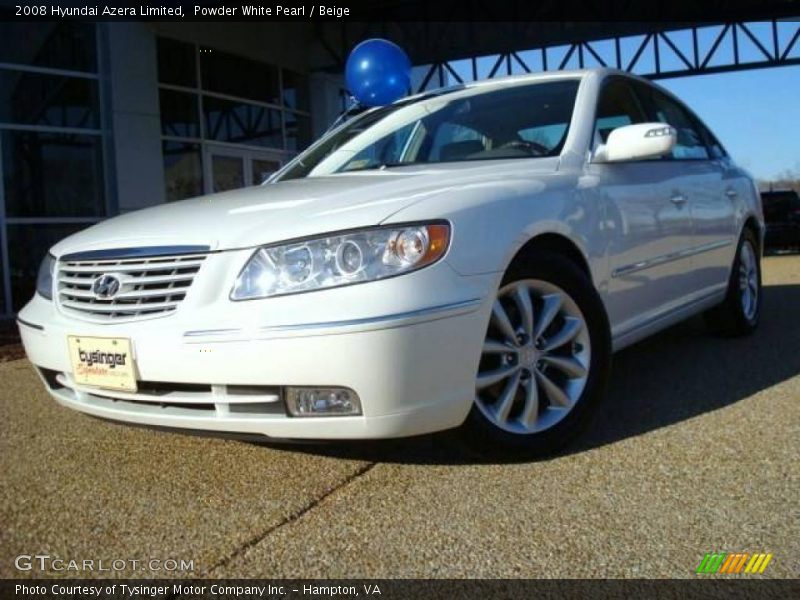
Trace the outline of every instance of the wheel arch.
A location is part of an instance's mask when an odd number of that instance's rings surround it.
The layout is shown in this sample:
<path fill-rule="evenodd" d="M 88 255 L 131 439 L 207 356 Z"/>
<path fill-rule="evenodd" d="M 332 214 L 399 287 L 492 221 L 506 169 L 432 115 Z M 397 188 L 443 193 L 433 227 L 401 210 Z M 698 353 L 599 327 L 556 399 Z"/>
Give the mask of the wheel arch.
<path fill-rule="evenodd" d="M 760 255 L 763 255 L 763 233 L 762 228 L 758 219 L 754 214 L 750 214 L 745 219 L 737 241 L 740 239 L 745 230 L 750 230 L 755 235 L 758 245 L 758 250 Z"/>
<path fill-rule="evenodd" d="M 533 236 L 519 248 L 507 265 L 507 269 L 516 263 L 528 260 L 530 256 L 538 251 L 549 251 L 561 254 L 573 262 L 589 277 L 590 281 L 594 282 L 588 259 L 583 250 L 571 239 L 563 234 L 552 232 L 545 232 Z"/>

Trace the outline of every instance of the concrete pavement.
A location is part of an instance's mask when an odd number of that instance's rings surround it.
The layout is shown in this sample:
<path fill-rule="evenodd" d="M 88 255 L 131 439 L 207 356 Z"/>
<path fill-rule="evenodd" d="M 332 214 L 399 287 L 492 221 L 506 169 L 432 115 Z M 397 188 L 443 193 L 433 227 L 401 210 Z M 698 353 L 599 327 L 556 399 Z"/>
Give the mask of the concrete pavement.
<path fill-rule="evenodd" d="M 765 306 L 758 334 L 746 339 L 722 339 L 710 335 L 699 318 L 680 325 L 616 355 L 610 397 L 589 434 L 562 456 L 544 462 L 488 463 L 452 445 L 448 435 L 379 444 L 270 446 L 158 432 L 108 423 L 61 408 L 48 398 L 26 360 L 0 363 L 0 576 L 109 576 L 109 572 L 16 571 L 13 560 L 20 554 L 47 554 L 69 560 L 192 560 L 194 571 L 151 571 L 129 566 L 116 576 L 316 577 L 691 577 L 705 552 L 771 552 L 775 555 L 763 577 L 799 577 L 800 569 L 800 256 L 765 258 Z"/>

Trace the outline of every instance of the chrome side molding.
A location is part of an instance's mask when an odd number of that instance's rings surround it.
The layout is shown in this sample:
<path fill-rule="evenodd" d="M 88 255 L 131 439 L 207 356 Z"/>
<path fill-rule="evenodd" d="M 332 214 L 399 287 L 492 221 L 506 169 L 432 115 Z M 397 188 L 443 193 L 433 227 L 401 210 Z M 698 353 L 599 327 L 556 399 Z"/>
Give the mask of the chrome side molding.
<path fill-rule="evenodd" d="M 27 327 L 41 331 L 44 331 L 45 328 L 42 326 L 37 324 L 31 323 L 19 318 L 16 319 L 18 323 Z"/>
<path fill-rule="evenodd" d="M 729 240 L 723 240 L 716 242 L 706 244 L 667 254 L 650 259 L 622 266 L 617 268 L 612 271 L 612 277 L 619 277 L 688 257 L 731 245 L 733 242 Z"/>

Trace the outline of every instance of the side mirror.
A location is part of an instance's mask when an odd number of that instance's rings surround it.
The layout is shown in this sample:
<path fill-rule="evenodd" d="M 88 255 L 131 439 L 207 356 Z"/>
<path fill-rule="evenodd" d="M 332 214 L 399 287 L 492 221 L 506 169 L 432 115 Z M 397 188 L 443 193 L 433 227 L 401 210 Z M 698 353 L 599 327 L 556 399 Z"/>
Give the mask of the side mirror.
<path fill-rule="evenodd" d="M 608 163 L 647 159 L 662 156 L 671 152 L 677 142 L 677 131 L 672 127 L 663 123 L 651 122 L 624 126 L 612 130 L 606 143 L 600 146 L 595 153 L 594 162 L 601 163 Z"/>

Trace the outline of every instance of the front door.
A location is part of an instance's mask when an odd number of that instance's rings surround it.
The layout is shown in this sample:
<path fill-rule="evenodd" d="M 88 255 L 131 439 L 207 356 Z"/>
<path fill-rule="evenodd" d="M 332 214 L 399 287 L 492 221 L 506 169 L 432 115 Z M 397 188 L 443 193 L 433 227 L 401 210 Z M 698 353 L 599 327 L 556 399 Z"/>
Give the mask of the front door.
<path fill-rule="evenodd" d="M 610 164 L 590 164 L 587 172 L 597 178 L 600 195 L 597 200 L 602 208 L 607 236 L 607 255 L 610 275 L 607 288 L 609 315 L 613 337 L 623 335 L 658 318 L 661 314 L 682 303 L 692 290 L 692 276 L 690 252 L 692 241 L 692 222 L 687 190 L 683 189 L 682 169 L 670 160 L 641 160 Z M 605 143 L 611 131 L 615 128 L 648 121 L 647 114 L 625 78 L 611 77 L 604 83 L 598 102 L 595 128 L 596 144 Z"/>
<path fill-rule="evenodd" d="M 697 299 L 726 288 L 735 247 L 736 225 L 734 198 L 739 191 L 737 179 L 740 174 L 725 157 L 724 151 L 714 137 L 681 103 L 652 87 L 636 83 L 634 88 L 646 106 L 651 120 L 667 123 L 677 130 L 677 143 L 668 160 L 658 162 L 665 163 L 671 161 L 676 174 L 682 181 L 681 189 L 688 202 L 692 219 L 691 268 L 693 272 L 692 299 Z"/>
<path fill-rule="evenodd" d="M 219 146 L 207 146 L 204 157 L 204 185 L 206 194 L 222 192 L 249 186 L 259 185 L 282 166 L 283 162 L 282 157 L 277 153 L 265 151 Z"/>

